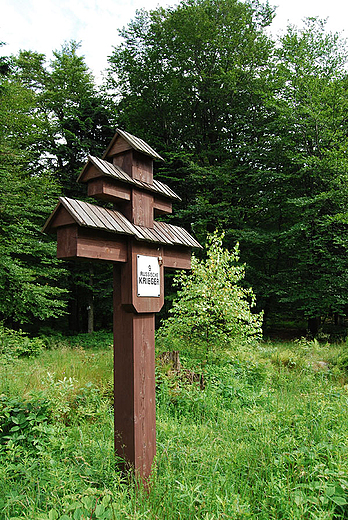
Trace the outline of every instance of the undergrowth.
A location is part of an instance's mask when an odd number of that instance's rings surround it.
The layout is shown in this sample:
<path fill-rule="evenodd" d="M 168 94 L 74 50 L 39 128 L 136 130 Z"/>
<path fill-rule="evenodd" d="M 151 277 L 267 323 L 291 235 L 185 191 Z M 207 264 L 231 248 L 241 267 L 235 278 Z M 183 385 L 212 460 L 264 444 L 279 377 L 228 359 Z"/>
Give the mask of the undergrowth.
<path fill-rule="evenodd" d="M 0 385 L 0 520 L 10 520 L 183 519 L 221 520 L 226 519 L 305 519 L 336 520 L 348 518 L 348 377 L 346 345 L 332 345 L 306 341 L 283 344 L 265 343 L 251 350 L 239 349 L 217 353 L 207 365 L 192 354 L 194 348 L 183 344 L 180 353 L 181 365 L 175 367 L 158 355 L 156 370 L 157 427 L 157 454 L 150 487 L 146 491 L 132 475 L 119 472 L 113 449 L 112 362 L 111 335 L 90 338 L 86 335 L 78 338 L 44 338 L 45 346 L 34 357 L 12 356 L 5 353 L 1 356 Z"/>

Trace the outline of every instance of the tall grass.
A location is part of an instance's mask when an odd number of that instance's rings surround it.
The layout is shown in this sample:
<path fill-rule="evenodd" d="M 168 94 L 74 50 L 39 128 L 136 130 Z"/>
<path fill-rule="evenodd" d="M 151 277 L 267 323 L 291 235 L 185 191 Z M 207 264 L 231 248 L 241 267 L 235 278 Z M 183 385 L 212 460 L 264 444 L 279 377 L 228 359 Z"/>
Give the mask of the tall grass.
<path fill-rule="evenodd" d="M 279 345 L 268 343 L 253 351 L 226 352 L 204 368 L 204 387 L 185 378 L 185 366 L 201 371 L 200 362 L 187 350 L 181 353 L 182 372 L 157 362 L 157 455 L 150 488 L 146 490 L 129 474 L 125 475 L 118 471 L 113 452 L 113 418 L 110 382 L 112 377 L 112 351 L 105 338 L 100 347 L 64 342 L 32 359 L 18 359 L 1 367 L 0 393 L 7 405 L 10 399 L 45 402 L 47 406 L 42 422 L 28 425 L 27 433 L 34 432 L 32 445 L 12 434 L 0 444 L 0 519 L 63 519 L 200 519 L 209 520 L 226 519 L 348 519 L 348 391 L 345 365 L 346 345 L 323 346 L 313 342 L 288 343 Z"/>
<path fill-rule="evenodd" d="M 89 335 L 81 335 L 64 340 L 53 338 L 52 342 L 47 343 L 53 347 L 44 351 L 37 357 L 26 358 L 24 357 L 11 362 L 2 362 L 0 385 L 0 393 L 18 394 L 26 398 L 34 391 L 44 390 L 51 375 L 56 380 L 71 378 L 77 381 L 79 386 L 83 386 L 89 382 L 100 384 L 112 381 L 113 362 L 112 341 L 112 335 L 105 336 L 104 334 L 98 335 L 96 334 L 89 339 Z"/>

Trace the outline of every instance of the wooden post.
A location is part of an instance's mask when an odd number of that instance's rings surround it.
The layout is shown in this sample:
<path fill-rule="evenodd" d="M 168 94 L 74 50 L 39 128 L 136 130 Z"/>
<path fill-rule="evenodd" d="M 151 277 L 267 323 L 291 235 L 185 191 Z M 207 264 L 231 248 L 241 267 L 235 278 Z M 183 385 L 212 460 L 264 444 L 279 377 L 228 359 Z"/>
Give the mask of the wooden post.
<path fill-rule="evenodd" d="M 125 459 L 145 481 L 149 476 L 156 451 L 156 416 L 155 393 L 155 313 L 160 310 L 164 302 L 164 283 L 162 255 L 162 248 L 151 244 L 138 244 L 130 239 L 128 246 L 128 262 L 120 266 L 114 265 L 114 400 L 115 448 L 118 456 Z M 139 295 L 138 265 L 139 257 L 157 262 L 159 277 L 158 296 L 152 297 Z M 153 196 L 142 197 L 133 193 L 133 203 L 130 207 L 129 216 L 130 221 L 153 229 Z"/>
<path fill-rule="evenodd" d="M 150 475 L 152 463 L 156 452 L 155 373 L 155 348 L 154 335 L 155 313 L 137 313 L 125 310 L 121 300 L 121 267 L 115 263 L 114 268 L 114 399 L 115 447 L 117 455 L 134 467 L 135 471 L 145 479 Z"/>
<path fill-rule="evenodd" d="M 89 293 L 87 299 L 88 304 L 87 309 L 88 326 L 87 329 L 89 334 L 93 333 L 94 331 L 94 297 L 93 293 L 94 277 L 94 270 L 92 265 L 89 265 L 89 278 L 90 288 L 88 292 Z"/>

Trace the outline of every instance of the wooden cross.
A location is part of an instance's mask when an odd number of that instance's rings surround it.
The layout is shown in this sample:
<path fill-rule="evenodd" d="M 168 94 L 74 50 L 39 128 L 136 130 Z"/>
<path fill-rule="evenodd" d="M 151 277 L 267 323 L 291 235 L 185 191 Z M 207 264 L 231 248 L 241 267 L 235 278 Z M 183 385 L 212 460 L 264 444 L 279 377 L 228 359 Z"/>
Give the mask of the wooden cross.
<path fill-rule="evenodd" d="M 164 301 L 164 267 L 186 269 L 191 268 L 191 247 L 202 247 L 187 231 L 182 228 L 154 220 L 154 215 L 172 213 L 172 200 L 180 199 L 167 185 L 153 179 L 153 159 L 164 160 L 143 140 L 118 129 L 102 159 L 90 156 L 78 179 L 87 185 L 89 196 L 113 203 L 113 210 L 76 200 L 62 197 L 43 229 L 46 233 L 57 229 L 57 257 L 64 259 L 81 258 L 112 261 L 114 266 L 113 315 L 114 345 L 114 389 L 115 445 L 116 453 L 135 469 L 136 473 L 145 479 L 149 476 L 156 451 L 155 384 L 155 314 L 162 308 Z"/>

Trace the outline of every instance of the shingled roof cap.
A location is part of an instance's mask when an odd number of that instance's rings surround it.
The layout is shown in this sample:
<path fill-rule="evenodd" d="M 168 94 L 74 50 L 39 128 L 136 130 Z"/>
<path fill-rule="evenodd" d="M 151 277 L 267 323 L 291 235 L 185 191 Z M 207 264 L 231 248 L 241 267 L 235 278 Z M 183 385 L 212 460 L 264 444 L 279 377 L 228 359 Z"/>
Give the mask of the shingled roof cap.
<path fill-rule="evenodd" d="M 165 161 L 152 147 L 150 147 L 147 143 L 141 139 L 127 132 L 120 129 L 116 129 L 116 133 L 105 152 L 104 151 L 103 159 L 107 158 L 110 150 L 114 144 L 118 136 L 120 136 L 135 150 L 151 157 L 154 159 Z"/>

